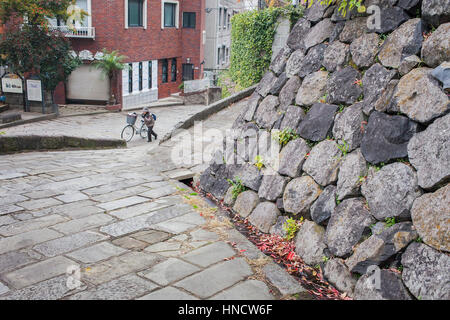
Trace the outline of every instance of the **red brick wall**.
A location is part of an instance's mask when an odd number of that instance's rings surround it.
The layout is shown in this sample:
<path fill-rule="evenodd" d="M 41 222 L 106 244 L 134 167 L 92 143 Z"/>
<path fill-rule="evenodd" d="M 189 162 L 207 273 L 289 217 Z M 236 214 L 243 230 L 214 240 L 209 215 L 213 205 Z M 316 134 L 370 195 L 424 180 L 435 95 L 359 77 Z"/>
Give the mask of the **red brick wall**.
<path fill-rule="evenodd" d="M 127 56 L 126 62 L 134 62 L 169 59 L 169 81 L 166 85 L 161 82 L 162 73 L 161 61 L 159 61 L 158 76 L 159 99 L 179 91 L 178 87 L 182 80 L 182 65 L 188 57 L 198 70 L 195 70 L 195 79 L 201 79 L 203 72 L 203 67 L 201 63 L 204 57 L 202 37 L 202 33 L 205 28 L 205 0 L 179 0 L 180 8 L 179 29 L 171 28 L 161 29 L 161 0 L 147 0 L 147 29 L 141 28 L 133 28 L 125 29 L 125 0 L 105 0 L 101 1 L 92 1 L 92 26 L 96 28 L 96 39 L 73 39 L 72 44 L 75 51 L 89 50 L 94 54 L 104 48 L 111 50 L 117 50 L 123 55 Z M 183 12 L 196 12 L 196 29 L 182 29 L 182 20 Z M 177 57 L 177 82 L 171 82 L 170 75 L 171 61 L 173 57 Z M 117 97 L 121 99 L 121 80 L 116 86 Z"/>

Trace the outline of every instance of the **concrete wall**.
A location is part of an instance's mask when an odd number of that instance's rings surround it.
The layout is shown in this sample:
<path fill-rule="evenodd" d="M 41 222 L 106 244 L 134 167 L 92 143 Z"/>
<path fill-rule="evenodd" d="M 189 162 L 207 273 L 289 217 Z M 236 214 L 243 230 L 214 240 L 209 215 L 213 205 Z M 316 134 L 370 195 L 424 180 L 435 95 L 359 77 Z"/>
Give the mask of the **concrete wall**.
<path fill-rule="evenodd" d="M 69 77 L 67 87 L 67 99 L 95 101 L 107 101 L 109 97 L 109 79 L 104 76 L 100 71 L 89 65 L 82 65 L 73 72 Z"/>
<path fill-rule="evenodd" d="M 290 22 L 288 18 L 280 17 L 278 20 L 278 25 L 274 39 L 272 47 L 272 62 L 276 56 L 281 49 L 281 48 L 285 46 L 290 33 Z"/>

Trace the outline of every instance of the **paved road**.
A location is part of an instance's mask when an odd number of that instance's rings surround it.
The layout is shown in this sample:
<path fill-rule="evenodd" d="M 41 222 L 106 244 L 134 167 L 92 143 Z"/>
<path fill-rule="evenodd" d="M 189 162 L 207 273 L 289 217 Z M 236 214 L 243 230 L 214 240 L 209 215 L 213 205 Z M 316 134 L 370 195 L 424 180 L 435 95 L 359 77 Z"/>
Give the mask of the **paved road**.
<path fill-rule="evenodd" d="M 182 166 L 171 163 L 170 156 L 175 143 L 168 141 L 165 145 L 148 148 L 145 143 L 128 149 L 112 150 L 27 153 L 0 157 L 0 299 L 229 299 L 272 299 L 304 291 L 302 287 L 263 255 L 243 236 L 233 228 L 225 217 L 173 178 L 189 168 L 200 168 L 198 164 Z M 204 123 L 205 128 L 230 127 L 238 111 L 231 108 L 213 116 Z M 59 122 L 63 128 L 70 127 L 66 121 L 79 121 L 73 118 L 50 123 L 55 133 Z M 80 123 L 80 127 L 71 132 L 85 132 L 85 123 L 97 123 L 93 119 Z M 27 126 L 26 132 L 38 131 L 45 127 L 42 123 L 35 127 Z M 166 114 L 174 123 L 178 118 L 178 110 L 173 110 L 174 115 Z M 119 115 L 106 115 L 112 119 Z"/>
<path fill-rule="evenodd" d="M 95 115 L 60 118 L 54 120 L 37 122 L 9 128 L 3 130 L 6 136 L 15 135 L 66 135 L 78 137 L 105 138 L 112 138 L 119 139 L 123 128 L 126 124 L 126 118 L 127 112 L 109 113 Z M 205 106 L 199 105 L 191 105 L 189 106 L 181 106 L 152 108 L 151 111 L 156 114 L 158 118 L 154 130 L 161 138 L 180 121 L 193 114 L 205 108 Z M 146 140 L 135 136 L 128 146 L 132 147 L 146 145 Z"/>

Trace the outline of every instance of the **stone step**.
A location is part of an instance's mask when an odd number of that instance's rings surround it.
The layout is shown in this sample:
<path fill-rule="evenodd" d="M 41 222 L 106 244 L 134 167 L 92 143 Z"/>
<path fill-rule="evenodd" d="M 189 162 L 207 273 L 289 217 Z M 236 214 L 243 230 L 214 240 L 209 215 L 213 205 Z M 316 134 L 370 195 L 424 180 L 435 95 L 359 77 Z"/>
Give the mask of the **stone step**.
<path fill-rule="evenodd" d="M 20 120 L 22 119 L 21 114 L 16 112 L 12 112 L 14 113 L 9 113 L 1 115 L 0 118 L 0 123 L 5 124 L 5 123 L 9 123 Z"/>
<path fill-rule="evenodd" d="M 2 104 L 4 105 L 0 105 L 0 113 L 4 112 L 5 111 L 9 110 L 9 106 L 6 104 Z"/>

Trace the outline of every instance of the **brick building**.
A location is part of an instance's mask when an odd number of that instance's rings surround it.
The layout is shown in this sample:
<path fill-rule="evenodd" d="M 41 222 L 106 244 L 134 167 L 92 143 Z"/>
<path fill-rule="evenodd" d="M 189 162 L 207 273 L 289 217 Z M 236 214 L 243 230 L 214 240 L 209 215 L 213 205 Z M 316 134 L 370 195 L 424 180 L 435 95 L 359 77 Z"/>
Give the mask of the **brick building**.
<path fill-rule="evenodd" d="M 67 84 L 59 86 L 55 97 L 58 103 L 70 102 L 103 103 L 108 99 L 109 83 L 96 69 L 90 66 L 93 60 L 98 59 L 103 49 L 118 50 L 120 54 L 127 56 L 126 62 L 131 68 L 123 72 L 113 84 L 113 92 L 119 102 L 124 106 L 140 106 L 180 91 L 179 87 L 183 80 L 201 79 L 203 75 L 205 32 L 205 0 L 77 0 L 77 6 L 90 13 L 83 21 L 75 23 L 76 31 L 66 27 L 65 23 L 55 20 L 51 24 L 68 35 L 71 39 L 74 51 L 85 63 L 71 75 Z"/>

